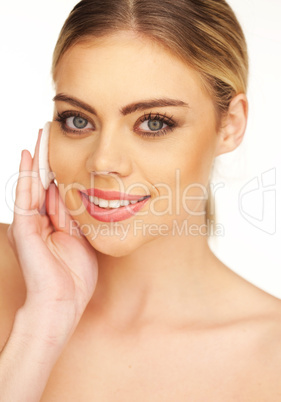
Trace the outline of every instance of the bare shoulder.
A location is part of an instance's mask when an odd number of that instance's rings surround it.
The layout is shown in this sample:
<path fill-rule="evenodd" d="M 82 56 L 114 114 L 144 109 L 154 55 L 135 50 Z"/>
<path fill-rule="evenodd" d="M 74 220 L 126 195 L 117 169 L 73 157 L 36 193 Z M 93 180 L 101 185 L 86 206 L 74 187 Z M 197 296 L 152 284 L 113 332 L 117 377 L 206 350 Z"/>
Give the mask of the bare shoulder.
<path fill-rule="evenodd" d="M 256 321 L 254 320 L 250 329 L 249 332 L 252 336 L 253 341 L 252 346 L 252 360 L 250 359 L 249 367 L 252 374 L 252 379 L 256 378 L 256 387 L 252 382 L 253 388 L 253 394 L 255 389 L 257 398 L 264 396 L 265 400 L 276 401 L 276 402 L 281 400 L 281 385 L 280 381 L 281 371 L 281 301 L 274 297 L 265 293 L 264 298 L 264 304 L 265 310 L 258 315 Z"/>
<path fill-rule="evenodd" d="M 242 373 L 244 371 L 244 389 L 250 391 L 245 397 L 256 395 L 256 400 L 260 400 L 281 401 L 281 385 L 280 381 L 281 369 L 281 300 L 274 296 L 257 287 L 243 279 L 238 281 L 240 291 L 236 293 L 236 302 L 241 320 L 237 319 L 237 323 L 234 327 L 232 342 L 239 344 L 238 339 L 243 339 L 240 345 L 242 345 L 239 365 Z"/>
<path fill-rule="evenodd" d="M 257 315 L 256 324 L 260 329 L 260 334 L 261 334 L 259 347 L 261 352 L 270 353 L 271 355 L 270 359 L 273 361 L 275 356 L 278 359 L 280 368 L 280 375 L 281 373 L 281 300 L 267 293 L 262 290 L 258 289 L 259 297 L 260 305 L 257 301 Z"/>
<path fill-rule="evenodd" d="M 0 224 L 0 350 L 1 350 L 12 328 L 15 313 L 24 302 L 25 298 L 25 286 L 22 274 L 14 252 L 9 243 L 7 236 L 8 224 Z"/>
<path fill-rule="evenodd" d="M 260 339 L 259 348 L 260 353 L 264 356 L 264 362 L 268 362 L 268 367 L 272 366 L 273 370 L 278 368 L 278 378 L 281 374 L 281 300 L 261 290 L 262 295 L 261 298 L 261 302 L 263 303 L 263 307 L 260 308 L 260 314 L 258 315 L 257 324 L 261 329 L 260 333 L 261 335 Z M 281 390 L 281 383 L 280 385 L 280 392 Z"/>
<path fill-rule="evenodd" d="M 254 285 L 238 275 L 231 272 L 231 280 L 233 285 L 228 294 L 232 299 L 231 307 L 237 312 L 237 322 L 247 323 L 248 328 L 253 328 L 258 336 L 261 335 L 262 340 L 264 336 L 268 341 L 270 337 L 272 343 L 274 339 L 281 344 L 281 300 Z M 281 347 L 280 349 L 280 357 L 281 355 Z"/>

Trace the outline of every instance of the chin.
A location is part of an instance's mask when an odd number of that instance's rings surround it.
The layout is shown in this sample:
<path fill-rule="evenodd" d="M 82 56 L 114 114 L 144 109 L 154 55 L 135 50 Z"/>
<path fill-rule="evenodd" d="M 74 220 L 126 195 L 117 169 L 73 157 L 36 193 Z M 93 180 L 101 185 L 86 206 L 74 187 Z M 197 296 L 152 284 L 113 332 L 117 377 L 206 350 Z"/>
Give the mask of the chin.
<path fill-rule="evenodd" d="M 122 257 L 127 256 L 133 253 L 137 249 L 143 245 L 145 239 L 137 239 L 136 237 L 132 238 L 129 236 L 124 239 L 122 239 L 116 236 L 103 236 L 99 235 L 94 238 L 93 236 L 85 236 L 94 249 L 103 254 L 113 257 Z"/>

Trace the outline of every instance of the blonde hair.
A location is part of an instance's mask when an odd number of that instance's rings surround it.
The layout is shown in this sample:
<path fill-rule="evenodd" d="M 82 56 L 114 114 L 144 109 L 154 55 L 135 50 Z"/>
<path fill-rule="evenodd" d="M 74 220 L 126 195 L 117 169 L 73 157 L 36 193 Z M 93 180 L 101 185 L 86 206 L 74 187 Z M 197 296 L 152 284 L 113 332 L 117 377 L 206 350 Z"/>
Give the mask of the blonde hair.
<path fill-rule="evenodd" d="M 55 81 L 56 68 L 60 60 L 66 51 L 76 44 L 93 38 L 97 38 L 113 34 L 119 31 L 132 31 L 138 35 L 144 36 L 163 45 L 200 73 L 203 85 L 209 93 L 213 100 L 217 119 L 217 125 L 219 126 L 221 118 L 227 111 L 232 98 L 239 93 L 246 93 L 248 77 L 248 58 L 246 41 L 241 27 L 233 11 L 225 0 L 101 0 L 82 0 L 73 9 L 62 27 L 53 55 L 52 74 Z"/>
<path fill-rule="evenodd" d="M 65 52 L 74 45 L 85 40 L 109 35 L 119 31 L 129 30 L 158 42 L 166 47 L 200 73 L 206 88 L 213 98 L 218 117 L 228 110 L 229 103 L 234 96 L 239 93 L 246 93 L 248 77 L 248 58 L 246 41 L 240 25 L 230 6 L 223 0 L 120 0 L 116 1 L 108 0 L 82 0 L 73 9 L 62 27 L 53 55 L 52 73 L 54 80 L 57 65 Z"/>

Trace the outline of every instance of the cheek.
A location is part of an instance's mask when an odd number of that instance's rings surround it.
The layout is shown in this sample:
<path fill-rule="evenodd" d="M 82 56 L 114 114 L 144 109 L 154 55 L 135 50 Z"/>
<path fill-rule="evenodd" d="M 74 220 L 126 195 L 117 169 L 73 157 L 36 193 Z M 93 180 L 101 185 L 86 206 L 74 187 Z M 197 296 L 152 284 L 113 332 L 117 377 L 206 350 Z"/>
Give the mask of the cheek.
<path fill-rule="evenodd" d="M 60 195 L 66 207 L 74 219 L 85 213 L 85 208 L 79 195 L 78 190 L 86 190 L 86 185 L 89 181 L 88 173 L 86 168 L 87 152 L 88 147 L 81 141 L 68 138 L 62 134 L 59 128 L 51 131 L 49 146 L 49 162 L 51 170 L 55 173 L 56 180 Z"/>
<path fill-rule="evenodd" d="M 165 211 L 173 215 L 176 211 L 181 214 L 186 215 L 186 211 L 192 215 L 192 211 L 199 213 L 199 211 L 205 211 L 205 202 L 208 196 L 208 185 L 210 173 L 214 157 L 216 141 L 216 133 L 203 126 L 200 130 L 190 130 L 190 132 L 182 133 L 181 141 L 173 144 L 169 144 L 165 156 L 159 157 L 154 176 L 155 181 L 153 183 L 157 188 L 159 198 L 154 200 L 153 208 L 158 213 Z"/>
<path fill-rule="evenodd" d="M 210 132 L 210 135 L 198 135 L 198 138 L 194 142 L 190 144 L 189 150 L 186 154 L 185 164 L 187 168 L 186 171 L 189 176 L 189 181 L 200 182 L 198 183 L 207 184 L 209 180 L 209 177 L 215 154 L 215 147 L 216 141 L 214 141 L 214 134 Z M 182 166 L 184 163 L 182 160 Z"/>
<path fill-rule="evenodd" d="M 188 184 L 195 182 L 207 183 L 214 158 L 215 152 L 216 140 L 215 133 L 208 130 L 201 132 L 196 132 L 192 131 L 185 133 L 178 133 L 183 135 L 180 141 L 176 141 L 167 145 L 164 153 L 157 155 L 157 152 L 154 153 L 150 168 L 150 177 L 152 177 L 151 172 L 153 172 L 153 176 L 156 177 L 159 182 L 167 184 L 171 186 L 175 186 L 175 174 L 180 175 L 183 183 Z"/>
<path fill-rule="evenodd" d="M 82 167 L 85 166 L 85 158 L 82 152 L 78 151 L 73 140 L 72 141 L 65 137 L 57 130 L 53 130 L 52 134 L 50 135 L 49 152 L 49 162 L 51 170 L 55 173 L 57 182 L 62 183 L 67 185 L 71 183 L 78 182 L 78 184 L 81 180 Z"/>

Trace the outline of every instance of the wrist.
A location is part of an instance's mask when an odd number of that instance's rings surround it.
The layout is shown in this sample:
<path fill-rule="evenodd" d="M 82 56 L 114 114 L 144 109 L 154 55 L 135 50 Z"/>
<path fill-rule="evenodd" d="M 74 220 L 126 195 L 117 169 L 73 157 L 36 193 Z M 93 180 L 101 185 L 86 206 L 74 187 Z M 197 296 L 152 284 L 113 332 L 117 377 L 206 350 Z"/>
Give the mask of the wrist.
<path fill-rule="evenodd" d="M 40 400 L 51 372 L 61 353 L 69 337 L 69 331 L 56 331 L 57 320 L 51 320 L 50 317 L 36 314 L 36 310 L 28 309 L 24 306 L 17 312 L 11 334 L 0 356 L 0 387 L 1 391 L 0 400 L 5 400 L 36 402 Z"/>
<path fill-rule="evenodd" d="M 18 310 L 16 314 L 12 333 L 14 334 L 15 338 L 25 345 L 30 344 L 34 346 L 37 345 L 40 349 L 44 350 L 44 348 L 58 350 L 62 349 L 73 332 L 73 320 L 68 317 L 66 311 L 64 315 L 61 311 L 54 312 L 49 308 L 45 308 L 33 307 L 25 305 Z"/>

